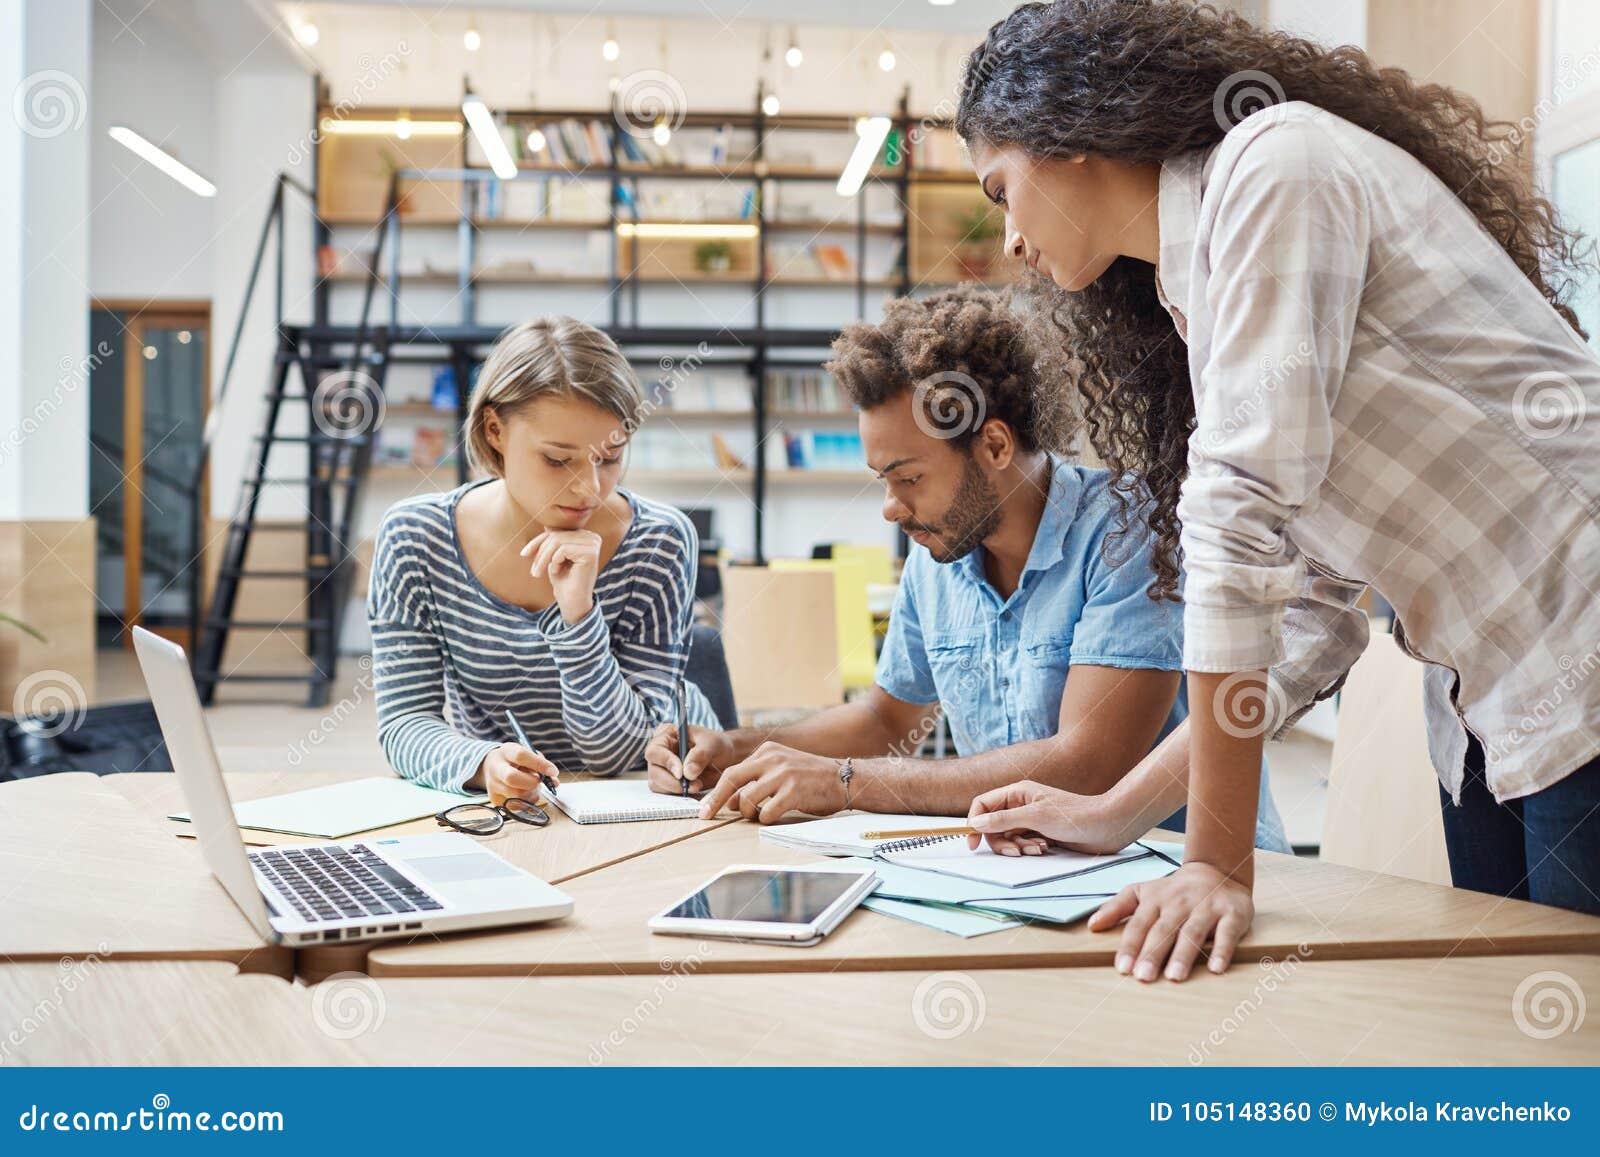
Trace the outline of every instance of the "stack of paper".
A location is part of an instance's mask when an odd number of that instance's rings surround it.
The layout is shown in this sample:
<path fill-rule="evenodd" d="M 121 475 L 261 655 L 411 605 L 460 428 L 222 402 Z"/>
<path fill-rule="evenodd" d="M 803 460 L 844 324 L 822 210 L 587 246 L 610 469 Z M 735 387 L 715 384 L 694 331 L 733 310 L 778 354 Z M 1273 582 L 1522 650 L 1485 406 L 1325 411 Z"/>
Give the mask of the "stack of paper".
<path fill-rule="evenodd" d="M 1067 924 L 1084 918 L 1127 885 L 1166 877 L 1182 862 L 1183 845 L 1141 840 L 1113 854 L 1095 855 L 1053 848 L 1045 855 L 1014 857 L 996 855 L 984 844 L 969 850 L 965 836 L 912 841 L 867 839 L 866 833 L 879 830 L 930 829 L 963 825 L 966 818 L 849 814 L 810 822 L 762 828 L 761 838 L 783 846 L 825 855 L 852 857 L 852 866 L 877 871 L 880 883 L 864 904 L 866 908 L 967 938 L 1034 921 Z"/>

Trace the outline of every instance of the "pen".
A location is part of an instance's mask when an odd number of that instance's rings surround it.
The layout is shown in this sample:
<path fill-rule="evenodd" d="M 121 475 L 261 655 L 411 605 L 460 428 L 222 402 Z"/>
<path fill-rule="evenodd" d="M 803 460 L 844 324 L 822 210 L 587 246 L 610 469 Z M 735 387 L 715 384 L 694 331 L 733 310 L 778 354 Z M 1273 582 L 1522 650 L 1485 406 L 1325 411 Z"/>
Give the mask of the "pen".
<path fill-rule="evenodd" d="M 680 676 L 677 687 L 678 739 L 678 755 L 680 763 L 681 796 L 685 798 L 689 796 L 689 781 L 683 774 L 689 750 L 689 738 L 687 712 L 687 680 Z"/>
<path fill-rule="evenodd" d="M 525 732 L 512 712 L 507 708 L 505 715 L 519 743 L 524 747 L 543 758 L 541 753 L 531 745 Z M 556 783 L 546 774 L 542 772 L 538 774 L 542 783 L 553 797 L 557 794 Z"/>
<path fill-rule="evenodd" d="M 973 828 L 964 825 L 948 827 L 919 829 L 880 830 L 863 832 L 861 838 L 872 840 L 928 837 L 935 836 L 980 834 Z"/>

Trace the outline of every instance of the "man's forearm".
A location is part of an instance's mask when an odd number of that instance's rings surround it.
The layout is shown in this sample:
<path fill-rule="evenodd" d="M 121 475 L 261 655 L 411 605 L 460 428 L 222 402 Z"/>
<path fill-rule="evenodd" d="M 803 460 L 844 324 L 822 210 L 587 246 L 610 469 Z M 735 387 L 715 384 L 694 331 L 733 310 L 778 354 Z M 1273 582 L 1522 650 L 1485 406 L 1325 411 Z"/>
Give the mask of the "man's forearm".
<path fill-rule="evenodd" d="M 976 795 L 1026 779 L 1084 794 L 1098 794 L 1114 775 L 1065 737 L 1058 736 L 1006 746 L 969 756 L 952 759 L 918 759 L 893 757 L 856 761 L 853 782 L 852 804 L 865 810 L 914 814 L 965 815 Z"/>

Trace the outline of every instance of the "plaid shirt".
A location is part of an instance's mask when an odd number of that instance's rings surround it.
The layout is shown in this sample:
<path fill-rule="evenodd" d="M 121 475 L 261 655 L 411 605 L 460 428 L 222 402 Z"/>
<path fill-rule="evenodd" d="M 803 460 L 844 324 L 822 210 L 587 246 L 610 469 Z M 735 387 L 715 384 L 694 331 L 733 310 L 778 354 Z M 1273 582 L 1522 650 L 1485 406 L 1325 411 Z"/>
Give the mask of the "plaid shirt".
<path fill-rule="evenodd" d="M 1396 608 L 1399 644 L 1423 663 L 1430 755 L 1442 782 L 1458 800 L 1469 729 L 1485 748 L 1488 786 L 1502 802 L 1553 784 L 1600 752 L 1600 518 L 1600 363 L 1448 188 L 1406 152 L 1316 107 L 1293 101 L 1243 119 L 1216 147 L 1168 160 L 1160 172 L 1158 288 L 1187 346 L 1197 413 L 1179 509 L 1186 571 L 1185 666 L 1210 673 L 1269 669 L 1269 707 L 1278 735 L 1314 702 L 1335 692 L 1368 641 L 1366 617 L 1354 604 L 1369 585 Z"/>

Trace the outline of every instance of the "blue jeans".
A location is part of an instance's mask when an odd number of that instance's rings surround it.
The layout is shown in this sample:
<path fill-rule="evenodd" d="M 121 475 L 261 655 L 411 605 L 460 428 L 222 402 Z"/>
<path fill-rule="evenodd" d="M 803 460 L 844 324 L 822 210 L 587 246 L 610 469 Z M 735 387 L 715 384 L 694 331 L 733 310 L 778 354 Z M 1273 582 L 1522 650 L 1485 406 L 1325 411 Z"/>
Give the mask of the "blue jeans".
<path fill-rule="evenodd" d="M 1441 786 L 1444 830 L 1453 881 L 1456 887 L 1600 915 L 1600 758 L 1591 761 L 1542 791 L 1502 804 L 1496 802 L 1484 779 L 1484 754 L 1476 739 L 1469 739 L 1460 807 Z"/>

